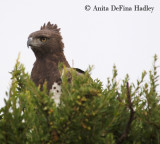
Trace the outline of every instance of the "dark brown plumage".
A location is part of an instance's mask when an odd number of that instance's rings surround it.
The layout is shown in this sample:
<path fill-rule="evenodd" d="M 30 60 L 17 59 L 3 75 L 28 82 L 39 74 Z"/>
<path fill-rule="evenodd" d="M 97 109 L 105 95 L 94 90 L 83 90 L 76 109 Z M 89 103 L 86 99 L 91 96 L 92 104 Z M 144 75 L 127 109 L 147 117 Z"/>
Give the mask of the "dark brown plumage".
<path fill-rule="evenodd" d="M 31 78 L 37 86 L 42 86 L 46 80 L 47 82 L 47 89 L 49 90 L 53 89 L 56 94 L 57 91 L 57 93 L 62 89 L 58 88 L 56 91 L 55 85 L 56 86 L 60 85 L 61 80 L 61 76 L 59 72 L 58 65 L 59 63 L 63 63 L 67 68 L 70 68 L 70 66 L 67 61 L 63 53 L 64 45 L 62 41 L 62 37 L 60 31 L 60 29 L 58 29 L 57 25 L 51 24 L 49 21 L 46 26 L 45 23 L 40 29 L 39 31 L 34 32 L 29 35 L 27 45 L 30 46 L 36 57 L 36 62 L 35 60 L 34 66 L 31 73 Z M 83 71 L 79 69 L 75 69 L 79 72 L 77 73 L 83 73 Z"/>
<path fill-rule="evenodd" d="M 34 66 L 31 73 L 31 78 L 35 83 L 38 87 L 38 85 L 43 85 L 44 82 L 47 81 L 47 88 L 50 89 L 51 89 L 54 82 L 58 82 L 60 79 L 60 74 L 58 69 L 58 65 L 61 61 L 66 67 L 70 67 L 64 55 L 63 51 L 64 45 L 62 41 L 61 32 L 60 34 L 60 29 L 57 28 L 57 25 L 50 24 L 50 22 L 49 21 L 47 25 L 44 24 L 39 31 L 34 32 L 29 35 L 28 40 L 28 46 L 31 46 L 31 48 L 33 51 L 36 57 L 36 62 L 35 60 Z"/>

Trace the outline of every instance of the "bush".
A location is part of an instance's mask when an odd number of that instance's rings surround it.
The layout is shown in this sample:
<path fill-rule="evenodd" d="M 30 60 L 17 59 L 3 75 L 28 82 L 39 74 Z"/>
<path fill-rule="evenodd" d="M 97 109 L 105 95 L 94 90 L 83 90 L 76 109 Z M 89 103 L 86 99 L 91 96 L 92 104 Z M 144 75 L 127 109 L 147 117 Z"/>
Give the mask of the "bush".
<path fill-rule="evenodd" d="M 102 86 L 102 82 L 91 79 L 89 75 L 90 71 L 89 69 L 84 76 L 77 76 L 73 70 L 72 73 L 72 82 L 69 83 L 67 78 L 65 75 L 62 79 L 62 89 L 61 102 L 59 106 L 56 105 L 47 90 L 45 83 L 41 92 L 40 87 L 36 87 L 30 78 L 29 74 L 25 72 L 25 68 L 18 60 L 12 72 L 12 82 L 10 90 L 7 94 L 9 99 L 5 99 L 5 106 L 0 109 L 0 143 L 3 144 L 54 144 L 122 144 L 160 144 L 160 106 L 159 101 L 160 96 L 157 91 L 158 82 L 157 65 L 156 67 L 157 56 L 154 56 L 153 70 L 149 71 L 149 81 L 145 83 L 144 79 L 147 73 L 143 72 L 140 80 L 137 80 L 137 84 L 131 83 L 129 85 L 129 76 L 127 75 L 120 85 L 116 80 L 117 72 L 115 65 L 113 68 L 113 77 L 107 79 L 107 85 L 105 89 Z"/>

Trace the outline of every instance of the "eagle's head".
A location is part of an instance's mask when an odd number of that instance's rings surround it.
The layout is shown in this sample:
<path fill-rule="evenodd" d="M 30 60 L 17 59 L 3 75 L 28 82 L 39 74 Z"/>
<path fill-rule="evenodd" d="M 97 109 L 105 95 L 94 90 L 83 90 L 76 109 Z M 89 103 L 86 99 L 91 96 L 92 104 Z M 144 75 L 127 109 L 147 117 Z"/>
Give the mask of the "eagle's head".
<path fill-rule="evenodd" d="M 62 41 L 62 36 L 61 38 L 60 29 L 56 27 L 58 26 L 55 23 L 55 25 L 48 22 L 48 23 L 43 25 L 40 29 L 39 31 L 34 32 L 30 34 L 28 38 L 27 44 L 28 48 L 30 46 L 34 53 L 36 57 L 40 57 L 45 56 L 52 54 L 63 53 L 63 49 L 64 45 Z"/>

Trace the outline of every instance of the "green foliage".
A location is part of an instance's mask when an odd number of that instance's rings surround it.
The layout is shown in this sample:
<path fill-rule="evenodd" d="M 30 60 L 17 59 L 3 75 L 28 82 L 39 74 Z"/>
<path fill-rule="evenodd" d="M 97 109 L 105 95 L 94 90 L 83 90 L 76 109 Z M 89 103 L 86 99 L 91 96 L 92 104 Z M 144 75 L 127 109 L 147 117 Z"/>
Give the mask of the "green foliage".
<path fill-rule="evenodd" d="M 127 74 L 121 85 L 116 81 L 117 71 L 115 65 L 113 68 L 113 74 L 112 78 L 108 78 L 106 88 L 103 88 L 102 83 L 98 79 L 94 80 L 89 77 L 90 69 L 83 75 L 77 76 L 75 70 L 71 71 L 72 80 L 69 84 L 66 71 L 62 79 L 62 92 L 60 105 L 56 106 L 56 105 L 47 90 L 45 82 L 42 92 L 30 79 L 30 75 L 25 72 L 25 68 L 18 60 L 12 72 L 12 82 L 11 87 L 8 93 L 8 97 L 5 101 L 5 106 L 0 109 L 0 143 L 3 144 L 61 144 L 121 144 L 119 143 L 128 144 L 160 144 L 160 96 L 157 89 L 159 77 L 157 71 L 156 60 L 157 62 L 157 56 L 154 57 L 153 69 L 149 73 L 149 81 L 145 81 L 145 79 L 147 72 L 143 72 L 140 80 L 137 80 L 137 84 L 129 83 L 129 77 Z"/>

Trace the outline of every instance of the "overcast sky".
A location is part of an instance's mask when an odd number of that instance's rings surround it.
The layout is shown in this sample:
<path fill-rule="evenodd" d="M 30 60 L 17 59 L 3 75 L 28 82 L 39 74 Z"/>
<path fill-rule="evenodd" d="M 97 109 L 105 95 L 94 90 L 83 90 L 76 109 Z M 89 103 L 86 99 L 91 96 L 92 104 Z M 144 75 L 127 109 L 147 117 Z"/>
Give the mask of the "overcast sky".
<path fill-rule="evenodd" d="M 0 26 L 0 67 L 1 65 L 0 74 L 0 108 L 4 105 L 3 100 L 5 97 L 5 91 L 8 91 L 11 81 L 9 72 L 13 70 L 14 65 L 19 52 L 21 53 L 20 61 L 25 65 L 26 71 L 30 73 L 34 63 L 35 57 L 31 49 L 28 49 L 26 44 L 28 35 L 32 32 L 39 30 L 40 26 L 49 21 L 52 23 L 56 24 L 61 28 L 61 32 L 63 37 L 63 41 L 65 45 L 65 55 L 71 66 L 74 59 L 74 67 L 77 67 L 83 70 L 87 69 L 89 65 L 95 65 L 92 74 L 92 78 L 99 78 L 105 85 L 107 77 L 112 77 L 112 68 L 115 63 L 118 70 L 118 80 L 123 79 L 127 73 L 130 75 L 131 81 L 134 81 L 141 76 L 142 70 L 150 70 L 153 60 L 154 53 L 160 57 L 160 2 L 157 0 L 93 0 L 25 0 L 6 0 L 0 2 L 0 18 L 1 19 Z M 143 6 L 147 5 L 154 8 L 153 12 L 146 11 L 146 12 L 124 11 L 118 12 L 114 11 L 93 11 L 92 9 L 95 5 L 98 6 L 124 5 L 130 7 L 134 7 L 135 4 Z M 85 10 L 85 5 L 90 5 L 92 10 L 88 11 Z"/>

